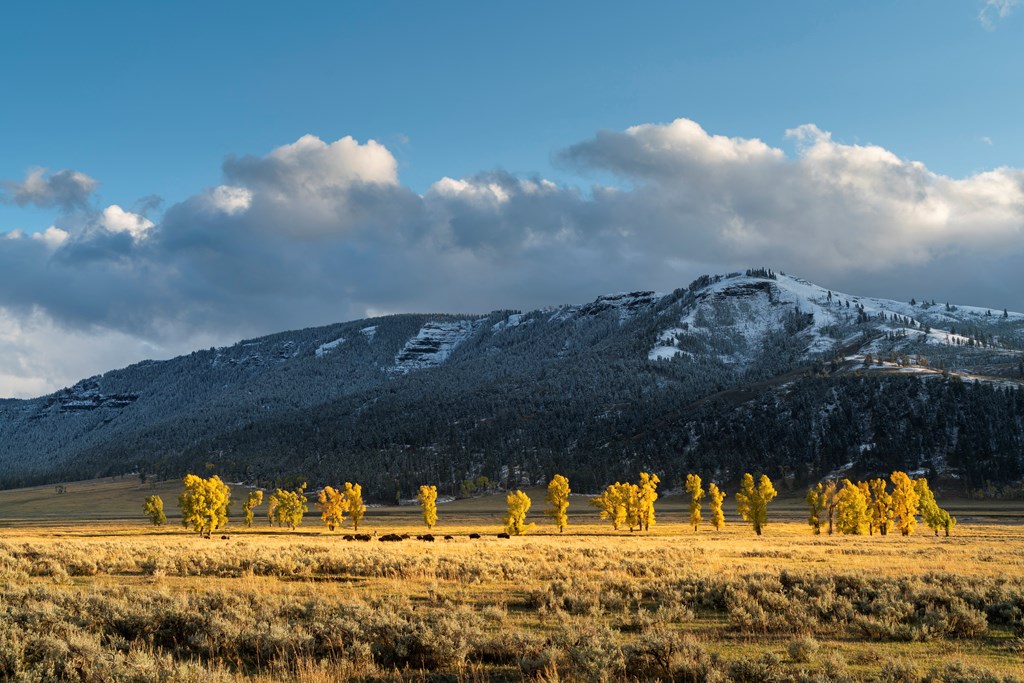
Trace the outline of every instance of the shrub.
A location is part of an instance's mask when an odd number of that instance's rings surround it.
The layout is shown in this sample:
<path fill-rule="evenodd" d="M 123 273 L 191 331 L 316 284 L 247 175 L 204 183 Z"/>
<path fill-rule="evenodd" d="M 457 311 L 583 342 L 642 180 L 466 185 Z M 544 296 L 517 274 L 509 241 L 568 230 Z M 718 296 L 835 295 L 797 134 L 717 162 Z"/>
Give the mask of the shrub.
<path fill-rule="evenodd" d="M 809 637 L 801 637 L 791 641 L 788 647 L 788 652 L 790 656 L 795 662 L 806 663 L 813 661 L 817 656 L 820 646 L 816 639 Z"/>

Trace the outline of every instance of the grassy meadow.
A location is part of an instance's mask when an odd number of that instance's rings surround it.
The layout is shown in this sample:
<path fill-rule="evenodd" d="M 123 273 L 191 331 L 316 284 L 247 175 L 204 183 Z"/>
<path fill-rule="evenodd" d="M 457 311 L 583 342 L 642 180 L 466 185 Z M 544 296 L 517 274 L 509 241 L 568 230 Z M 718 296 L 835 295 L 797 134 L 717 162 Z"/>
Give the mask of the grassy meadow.
<path fill-rule="evenodd" d="M 671 495 L 657 501 L 658 522 L 649 533 L 614 532 L 580 496 L 572 496 L 569 530 L 563 535 L 543 516 L 543 491 L 531 489 L 533 530 L 525 537 L 498 539 L 505 497 L 489 496 L 441 504 L 435 542 L 343 541 L 350 529 L 328 533 L 312 505 L 303 525 L 293 532 L 267 526 L 264 503 L 251 530 L 238 524 L 242 489 L 234 487 L 233 524 L 207 541 L 183 529 L 175 518 L 180 482 L 141 485 L 137 480 L 70 482 L 62 495 L 50 486 L 0 492 L 0 680 L 153 681 L 542 680 L 807 681 L 1024 681 L 1024 505 L 939 499 L 960 520 L 952 538 L 936 537 L 923 526 L 914 537 L 814 536 L 804 520 L 804 505 L 796 495 L 774 502 L 762 538 L 736 518 L 730 496 L 726 529 L 717 533 L 705 524 L 696 534 L 686 522 L 686 501 Z M 416 506 L 369 508 L 359 532 L 425 534 Z M 142 515 L 142 500 L 155 492 L 163 497 L 170 524 L 154 529 Z"/>

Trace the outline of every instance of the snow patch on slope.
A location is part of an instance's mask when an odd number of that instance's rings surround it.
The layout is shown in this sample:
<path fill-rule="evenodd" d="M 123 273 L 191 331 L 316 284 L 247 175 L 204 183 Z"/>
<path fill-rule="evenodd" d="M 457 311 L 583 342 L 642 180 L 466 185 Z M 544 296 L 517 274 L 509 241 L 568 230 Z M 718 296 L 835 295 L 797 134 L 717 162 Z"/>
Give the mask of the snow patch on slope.
<path fill-rule="evenodd" d="M 456 348 L 470 337 L 482 323 L 481 318 L 471 320 L 443 321 L 428 321 L 420 330 L 417 335 L 408 341 L 396 357 L 396 364 L 391 370 L 395 373 L 406 373 L 413 370 L 435 367 L 445 362 Z"/>
<path fill-rule="evenodd" d="M 338 338 L 336 340 L 322 344 L 314 351 L 317 358 L 322 358 L 347 340 L 344 338 Z"/>
<path fill-rule="evenodd" d="M 377 326 L 370 326 L 360 329 L 359 331 L 366 339 L 368 343 L 373 341 L 377 331 Z"/>

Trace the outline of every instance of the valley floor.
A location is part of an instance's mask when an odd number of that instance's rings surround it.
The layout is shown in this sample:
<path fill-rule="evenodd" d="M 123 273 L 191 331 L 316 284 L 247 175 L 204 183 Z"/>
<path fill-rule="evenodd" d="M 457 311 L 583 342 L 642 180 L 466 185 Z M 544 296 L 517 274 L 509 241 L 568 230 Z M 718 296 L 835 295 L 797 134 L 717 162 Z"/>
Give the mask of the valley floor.
<path fill-rule="evenodd" d="M 962 519 L 952 538 L 934 537 L 928 530 L 911 537 L 812 536 L 796 500 L 782 501 L 762 538 L 733 518 L 722 532 L 682 524 L 681 500 L 659 502 L 659 522 L 649 534 L 614 532 L 575 496 L 570 529 L 561 536 L 540 513 L 542 496 L 533 495 L 535 530 L 524 538 L 498 539 L 503 496 L 442 504 L 436 542 L 409 540 L 399 543 L 343 541 L 345 530 L 329 534 L 312 512 L 296 532 L 267 527 L 265 517 L 251 530 L 236 523 L 207 541 L 176 526 L 147 527 L 139 506 L 135 522 L 117 518 L 152 488 L 122 481 L 69 484 L 65 495 L 46 489 L 0 492 L 0 679 L 103 681 L 567 680 L 791 681 L 1000 681 L 1024 679 L 1024 527 L 1015 506 L 950 506 Z M 370 508 L 360 532 L 425 534 L 415 508 Z M 90 519 L 85 502 L 71 504 L 76 488 L 102 518 L 105 494 L 109 519 Z"/>

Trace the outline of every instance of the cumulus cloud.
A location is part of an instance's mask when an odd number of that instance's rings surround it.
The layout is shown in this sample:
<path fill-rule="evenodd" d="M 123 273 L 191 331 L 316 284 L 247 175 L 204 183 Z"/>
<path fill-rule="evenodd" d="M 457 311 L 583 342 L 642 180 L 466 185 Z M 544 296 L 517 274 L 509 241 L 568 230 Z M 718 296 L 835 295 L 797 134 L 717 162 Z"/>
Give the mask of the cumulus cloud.
<path fill-rule="evenodd" d="M 0 200 L 14 203 L 20 206 L 32 205 L 44 208 L 58 207 L 66 211 L 85 208 L 90 196 L 98 186 L 98 182 L 83 173 L 72 170 L 63 170 L 50 174 L 43 168 L 34 168 L 29 171 L 23 181 L 0 180 Z"/>
<path fill-rule="evenodd" d="M 694 121 L 684 119 L 599 133 L 558 153 L 559 162 L 582 173 L 613 174 L 616 184 L 580 188 L 494 170 L 462 178 L 442 177 L 421 195 L 400 184 L 395 157 L 382 144 L 345 138 L 331 143 L 309 135 L 261 156 L 231 157 L 224 162 L 223 182 L 167 209 L 158 222 L 117 205 L 69 218 L 36 235 L 8 232 L 0 243 L 0 307 L 11 320 L 44 315 L 38 336 L 60 328 L 99 344 L 131 338 L 115 365 L 150 355 L 232 341 L 238 337 L 361 317 L 372 311 L 482 311 L 584 301 L 599 294 L 635 288 L 673 289 L 700 274 L 763 264 L 805 276 L 840 291 L 904 298 L 912 296 L 1024 309 L 1024 278 L 1017 267 L 1024 244 L 1024 171 L 1003 167 L 962 178 L 947 177 L 879 146 L 844 144 L 814 124 L 788 130 L 790 152 L 757 139 L 710 134 Z M 46 387 L 56 388 L 79 378 L 54 370 Z M 34 386 L 32 365 L 24 365 L 20 387 Z M 14 385 L 0 377 L 0 395 L 12 393 Z M 78 376 L 105 370 L 81 363 Z"/>

